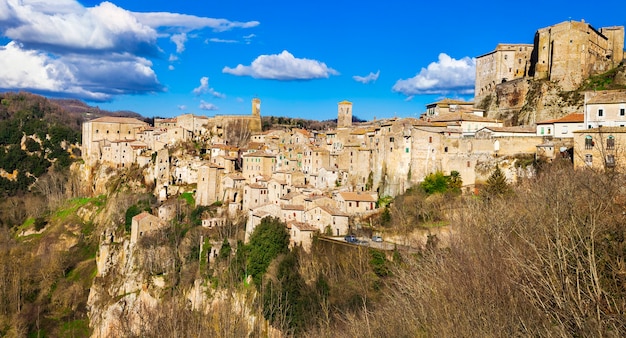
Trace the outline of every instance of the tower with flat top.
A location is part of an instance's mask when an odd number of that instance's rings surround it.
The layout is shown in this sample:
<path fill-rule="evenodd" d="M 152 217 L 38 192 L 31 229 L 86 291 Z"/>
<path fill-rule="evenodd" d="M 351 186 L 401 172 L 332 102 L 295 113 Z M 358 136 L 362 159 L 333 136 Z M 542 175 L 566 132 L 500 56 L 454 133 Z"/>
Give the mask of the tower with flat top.
<path fill-rule="evenodd" d="M 348 101 L 344 100 L 344 101 L 338 103 L 338 111 L 337 128 L 347 128 L 352 126 L 352 103 Z"/>
<path fill-rule="evenodd" d="M 260 117 L 260 115 L 261 107 L 260 109 L 261 102 L 259 98 L 253 98 L 252 101 L 252 116 L 259 117 Z"/>

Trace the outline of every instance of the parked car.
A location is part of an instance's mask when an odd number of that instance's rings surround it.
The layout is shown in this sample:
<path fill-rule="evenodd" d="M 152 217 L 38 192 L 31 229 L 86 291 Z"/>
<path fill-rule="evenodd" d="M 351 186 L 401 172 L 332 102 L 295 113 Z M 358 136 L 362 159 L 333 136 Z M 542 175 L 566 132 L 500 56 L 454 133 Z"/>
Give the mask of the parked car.
<path fill-rule="evenodd" d="M 373 242 L 383 242 L 383 240 L 381 236 L 373 236 L 372 239 Z"/>
<path fill-rule="evenodd" d="M 358 241 L 356 237 L 357 236 L 351 235 L 346 235 L 344 238 L 345 241 L 349 243 L 357 243 Z"/>

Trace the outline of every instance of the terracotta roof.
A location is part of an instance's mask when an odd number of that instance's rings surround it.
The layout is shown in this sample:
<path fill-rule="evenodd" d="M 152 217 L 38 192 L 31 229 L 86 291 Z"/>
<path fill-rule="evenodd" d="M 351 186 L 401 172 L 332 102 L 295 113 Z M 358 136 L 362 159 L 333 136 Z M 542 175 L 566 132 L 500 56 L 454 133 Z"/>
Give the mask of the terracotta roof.
<path fill-rule="evenodd" d="M 265 189 L 268 188 L 264 186 L 264 185 L 256 183 L 251 183 L 253 184 L 249 184 L 249 187 L 255 189 Z"/>
<path fill-rule="evenodd" d="M 238 173 L 234 173 L 232 174 L 228 174 L 227 177 L 229 177 L 234 180 L 245 180 L 245 178 L 242 174 Z"/>
<path fill-rule="evenodd" d="M 295 210 L 304 211 L 305 209 L 306 208 L 302 205 L 286 204 L 282 204 L 281 207 L 281 209 L 286 210 Z"/>
<path fill-rule="evenodd" d="M 524 133 L 536 133 L 536 129 L 534 127 L 524 126 L 514 126 L 510 127 L 485 127 L 480 129 L 486 129 L 497 132 L 503 132 Z"/>
<path fill-rule="evenodd" d="M 148 125 L 148 123 L 139 120 L 135 118 L 106 116 L 104 117 L 97 118 L 88 122 L 110 123 L 134 124 Z"/>
<path fill-rule="evenodd" d="M 377 201 L 375 197 L 370 193 L 364 192 L 341 192 L 339 193 L 344 200 L 349 201 L 356 201 L 371 202 L 375 202 Z"/>
<path fill-rule="evenodd" d="M 608 90 L 606 91 L 601 91 L 593 92 L 591 97 L 587 100 L 587 104 L 610 103 L 626 103 L 626 90 Z"/>
<path fill-rule="evenodd" d="M 308 130 L 304 129 L 299 129 L 295 128 L 291 130 L 294 132 L 298 132 L 302 134 L 307 137 L 311 138 L 312 136 L 310 132 Z"/>
<path fill-rule="evenodd" d="M 135 149 L 143 148 L 147 148 L 147 144 L 141 141 L 135 141 L 131 142 L 131 147 Z"/>
<path fill-rule="evenodd" d="M 455 105 L 453 104 L 460 105 L 472 105 L 475 103 L 473 102 L 463 101 L 459 100 L 455 100 L 447 98 L 444 99 L 433 103 L 427 104 L 427 108 L 428 106 L 437 105 L 443 107 L 449 107 L 449 105 Z"/>
<path fill-rule="evenodd" d="M 432 117 L 430 120 L 433 122 L 447 122 L 462 121 L 483 122 L 497 122 L 497 120 L 491 118 L 483 117 L 470 113 L 448 113 Z"/>
<path fill-rule="evenodd" d="M 140 221 L 147 217 L 152 216 L 151 214 L 145 211 L 133 217 L 132 220 L 139 222 Z"/>
<path fill-rule="evenodd" d="M 367 130 L 362 128 L 357 128 L 359 129 L 355 129 L 350 132 L 350 134 L 355 135 L 362 135 L 366 134 Z"/>
<path fill-rule="evenodd" d="M 287 194 L 286 194 L 279 199 L 283 199 L 288 200 L 293 198 L 299 195 L 301 193 L 293 191 L 295 192 L 291 192 Z"/>
<path fill-rule="evenodd" d="M 335 208 L 330 207 L 326 206 L 320 206 L 318 207 L 333 216 L 341 216 L 348 217 L 348 214 L 345 213 Z"/>
<path fill-rule="evenodd" d="M 301 222 L 291 221 L 292 222 L 288 222 L 292 229 L 294 227 L 298 228 L 301 231 L 317 231 L 319 230 L 317 227 L 310 225 L 306 223 Z"/>
<path fill-rule="evenodd" d="M 252 213 L 253 216 L 263 218 L 271 214 L 267 212 L 262 210 L 257 210 Z"/>
<path fill-rule="evenodd" d="M 308 196 L 304 199 L 306 200 L 311 201 L 313 201 L 324 198 L 328 198 L 327 196 L 319 195 L 310 195 L 312 196 Z"/>
<path fill-rule="evenodd" d="M 579 123 L 584 122 L 584 114 L 582 113 L 572 113 L 557 119 L 554 119 L 537 122 L 538 125 L 541 124 L 566 123 Z"/>

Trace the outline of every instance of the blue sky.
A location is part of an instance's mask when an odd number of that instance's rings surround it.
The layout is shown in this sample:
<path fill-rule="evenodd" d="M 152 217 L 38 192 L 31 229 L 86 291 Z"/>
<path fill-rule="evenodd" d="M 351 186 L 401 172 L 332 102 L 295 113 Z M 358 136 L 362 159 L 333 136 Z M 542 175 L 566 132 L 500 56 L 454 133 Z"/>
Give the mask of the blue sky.
<path fill-rule="evenodd" d="M 536 4 L 493 1 L 452 1 L 423 3 L 416 1 L 245 1 L 162 1 L 113 0 L 109 2 L 62 0 L 0 0 L 0 91 L 26 90 L 48 96 L 78 98 L 107 110 L 133 110 L 145 116 L 169 117 L 185 113 L 211 116 L 218 114 L 249 114 L 253 96 L 261 98 L 261 114 L 319 119 L 336 118 L 337 102 L 347 100 L 353 102 L 353 113 L 363 119 L 416 116 L 425 111 L 425 104 L 448 97 L 472 101 L 475 57 L 493 50 L 498 43 L 531 43 L 537 29 L 568 20 L 584 20 L 595 27 L 626 25 L 626 2 L 608 0 L 597 6 L 569 1 L 541 1 Z"/>

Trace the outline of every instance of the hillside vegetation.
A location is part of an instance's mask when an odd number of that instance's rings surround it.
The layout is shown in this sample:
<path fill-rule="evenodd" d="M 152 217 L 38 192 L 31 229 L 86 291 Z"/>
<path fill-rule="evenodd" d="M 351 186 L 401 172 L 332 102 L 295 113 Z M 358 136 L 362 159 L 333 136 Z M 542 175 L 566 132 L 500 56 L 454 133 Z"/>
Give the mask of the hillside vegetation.
<path fill-rule="evenodd" d="M 289 336 L 342 337 L 365 336 L 601 336 L 626 334 L 623 318 L 626 313 L 626 230 L 623 226 L 626 195 L 622 174 L 575 171 L 569 166 L 556 164 L 545 168 L 536 178 L 508 187 L 495 172 L 486 196 L 459 195 L 454 177 L 433 176 L 432 182 L 415 188 L 391 202 L 388 222 L 372 223 L 385 238 L 433 228 L 433 222 L 450 229 L 451 236 L 443 246 L 433 231 L 428 244 L 415 253 L 401 249 L 388 253 L 363 246 L 347 246 L 316 240 L 310 255 L 298 249 L 287 250 L 283 223 L 270 219 L 256 229 L 249 244 L 241 245 L 242 228 L 239 222 L 220 229 L 206 229 L 196 224 L 199 213 L 212 212 L 212 208 L 197 209 L 181 198 L 179 211 L 169 227 L 139 241 L 135 265 L 117 265 L 104 277 L 95 277 L 95 253 L 105 230 L 116 235 L 111 247 L 120 249 L 129 236 L 124 218 L 153 203 L 141 186 L 126 180 L 117 191 L 98 197 L 72 197 L 39 218 L 28 218 L 17 228 L 0 227 L 0 334 L 10 336 L 45 334 L 55 336 L 84 336 L 90 333 L 89 323 L 120 297 L 103 298 L 86 310 L 89 289 L 115 293 L 129 276 L 146 281 L 162 278 L 165 286 L 158 288 L 148 281 L 148 291 L 159 301 L 150 307 L 140 307 L 143 318 L 152 318 L 141 326 L 140 336 L 176 335 L 237 336 L 251 332 L 255 337 L 272 331 L 257 319 L 251 329 L 248 317 L 265 318 L 271 326 Z M 204 312 L 184 305 L 191 292 L 220 300 L 219 311 Z M 119 330 L 131 330 L 137 325 L 127 307 L 117 317 Z M 223 244 L 211 267 L 206 265 L 207 253 L 215 240 Z M 114 179 L 134 177 L 131 167 L 114 175 Z"/>

